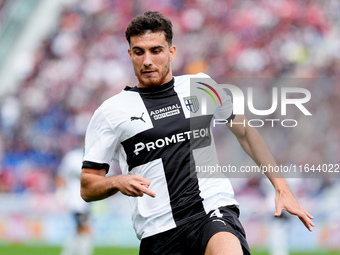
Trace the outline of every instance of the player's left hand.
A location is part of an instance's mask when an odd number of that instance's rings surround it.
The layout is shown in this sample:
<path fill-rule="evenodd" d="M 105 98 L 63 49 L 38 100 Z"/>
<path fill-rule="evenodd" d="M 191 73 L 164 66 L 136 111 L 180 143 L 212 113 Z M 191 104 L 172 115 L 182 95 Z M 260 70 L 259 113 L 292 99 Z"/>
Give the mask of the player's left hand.
<path fill-rule="evenodd" d="M 299 218 L 309 231 L 313 231 L 312 227 L 316 226 L 315 225 L 311 219 L 313 219 L 313 216 L 300 206 L 300 205 L 294 196 L 289 188 L 288 186 L 287 188 L 279 190 L 276 191 L 275 203 L 276 207 L 276 211 L 274 215 L 274 217 L 279 217 L 281 214 L 283 209 L 290 213 L 299 217 Z"/>

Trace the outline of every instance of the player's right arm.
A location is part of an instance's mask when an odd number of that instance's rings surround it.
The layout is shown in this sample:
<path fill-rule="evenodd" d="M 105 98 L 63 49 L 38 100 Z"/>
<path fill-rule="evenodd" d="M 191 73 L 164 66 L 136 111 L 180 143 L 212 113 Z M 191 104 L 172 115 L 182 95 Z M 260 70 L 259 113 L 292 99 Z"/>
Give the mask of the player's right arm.
<path fill-rule="evenodd" d="M 104 169 L 100 170 L 88 168 L 83 168 L 81 175 L 81 196 L 84 200 L 88 202 L 100 200 L 104 199 L 111 196 L 115 194 L 119 191 L 125 195 L 135 197 L 143 196 L 145 194 L 155 198 L 155 194 L 149 189 L 150 181 L 138 175 L 121 175 L 106 177 L 106 170 Z"/>
<path fill-rule="evenodd" d="M 128 174 L 124 175 L 106 176 L 107 172 L 109 169 L 109 163 L 112 159 L 112 155 L 117 151 L 117 147 L 120 143 L 121 134 L 116 126 L 119 126 L 121 119 L 120 121 L 119 115 L 112 115 L 112 110 L 118 107 L 113 99 L 104 103 L 97 109 L 92 117 L 87 129 L 85 139 L 85 145 L 81 178 L 81 197 L 87 202 L 105 199 L 115 194 L 119 191 L 125 195 L 135 197 L 139 197 L 145 194 L 155 198 L 155 194 L 149 189 L 150 181 L 138 175 L 132 175 Z"/>

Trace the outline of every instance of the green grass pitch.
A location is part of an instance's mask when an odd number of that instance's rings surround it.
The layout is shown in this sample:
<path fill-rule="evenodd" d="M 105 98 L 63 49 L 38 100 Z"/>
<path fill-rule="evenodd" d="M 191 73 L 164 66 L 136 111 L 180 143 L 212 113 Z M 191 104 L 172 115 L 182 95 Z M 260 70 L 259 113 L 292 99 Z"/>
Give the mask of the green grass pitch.
<path fill-rule="evenodd" d="M 59 255 L 61 251 L 61 247 L 53 247 L 45 246 L 41 247 L 35 246 L 13 245 L 11 246 L 0 246 L 0 254 L 3 255 Z M 94 254 L 95 255 L 138 255 L 138 249 L 119 248 L 113 247 L 109 247 L 105 248 L 96 248 Z"/>
<path fill-rule="evenodd" d="M 0 254 L 3 255 L 59 255 L 61 249 L 60 247 L 38 246 L 13 245 L 12 245 L 10 246 L 0 246 Z M 95 250 L 94 255 L 138 255 L 138 249 L 119 248 L 113 247 L 97 247 Z M 312 253 L 291 253 L 291 255 L 340 255 L 340 252 L 326 252 L 319 251 Z M 268 253 L 264 252 L 252 251 L 252 255 L 268 255 Z"/>

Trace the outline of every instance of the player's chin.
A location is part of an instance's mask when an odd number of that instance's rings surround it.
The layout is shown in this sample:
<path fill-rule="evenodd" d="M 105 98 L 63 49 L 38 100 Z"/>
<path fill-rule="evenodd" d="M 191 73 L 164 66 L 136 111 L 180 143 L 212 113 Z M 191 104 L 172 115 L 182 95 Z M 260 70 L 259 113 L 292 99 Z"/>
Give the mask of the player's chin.
<path fill-rule="evenodd" d="M 149 77 L 147 78 L 142 78 L 141 81 L 144 86 L 152 87 L 161 85 L 161 79 L 160 79 L 157 77 Z"/>

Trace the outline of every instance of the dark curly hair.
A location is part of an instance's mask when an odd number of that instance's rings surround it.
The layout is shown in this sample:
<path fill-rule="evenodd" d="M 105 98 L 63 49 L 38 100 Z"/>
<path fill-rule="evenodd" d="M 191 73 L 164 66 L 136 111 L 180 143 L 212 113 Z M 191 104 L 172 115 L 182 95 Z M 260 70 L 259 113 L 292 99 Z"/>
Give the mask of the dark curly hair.
<path fill-rule="evenodd" d="M 125 36 L 130 45 L 130 38 L 133 36 L 137 36 L 145 34 L 149 31 L 153 32 L 159 32 L 163 31 L 169 46 L 172 45 L 172 39 L 173 35 L 172 26 L 170 19 L 164 17 L 160 12 L 156 11 L 146 11 L 145 13 L 137 16 L 131 20 L 125 31 Z"/>

